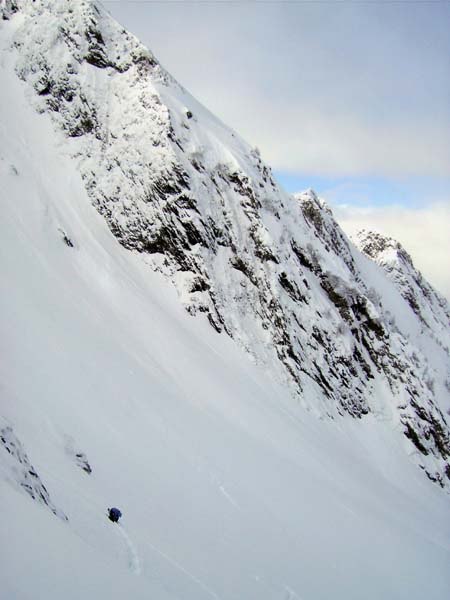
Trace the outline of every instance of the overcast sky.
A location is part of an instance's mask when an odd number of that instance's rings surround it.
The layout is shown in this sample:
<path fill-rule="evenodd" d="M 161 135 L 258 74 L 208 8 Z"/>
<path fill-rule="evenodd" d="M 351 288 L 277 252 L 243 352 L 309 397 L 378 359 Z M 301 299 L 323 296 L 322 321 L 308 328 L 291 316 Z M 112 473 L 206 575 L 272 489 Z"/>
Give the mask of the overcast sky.
<path fill-rule="evenodd" d="M 113 0 L 103 2 L 116 19 L 138 36 L 153 52 L 167 70 L 199 100 L 259 149 L 287 191 L 299 191 L 311 186 L 330 203 L 344 228 L 350 233 L 360 226 L 375 228 L 400 240 L 432 283 L 450 298 L 450 168 L 450 2 L 319 1 L 258 2 Z"/>

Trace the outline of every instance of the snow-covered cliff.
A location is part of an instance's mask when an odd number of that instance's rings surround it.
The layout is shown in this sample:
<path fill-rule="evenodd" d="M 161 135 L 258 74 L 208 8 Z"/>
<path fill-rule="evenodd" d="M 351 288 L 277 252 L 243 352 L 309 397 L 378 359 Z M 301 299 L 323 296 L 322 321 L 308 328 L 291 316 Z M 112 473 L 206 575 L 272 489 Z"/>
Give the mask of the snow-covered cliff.
<path fill-rule="evenodd" d="M 354 242 L 361 252 L 380 265 L 388 277 L 396 286 L 403 297 L 425 327 L 434 332 L 437 339 L 445 343 L 448 350 L 450 341 L 449 337 L 450 325 L 450 310 L 447 300 L 437 292 L 432 287 L 415 267 L 410 256 L 398 241 L 379 233 L 363 230 L 355 236 Z"/>
<path fill-rule="evenodd" d="M 111 19 L 98 3 L 85 1 L 1 0 L 0 43 L 0 206 L 0 515 L 0 597 L 24 600 L 28 598 L 198 600 L 331 598 L 437 600 L 448 596 L 448 441 L 446 380 L 449 365 L 445 302 L 414 288 L 422 319 L 408 300 L 404 285 L 356 248 L 341 231 L 327 205 L 310 190 L 293 197 L 281 190 L 257 153 L 183 90 L 140 43 Z M 119 526 L 107 520 L 106 508 L 115 505 L 124 513 Z"/>
<path fill-rule="evenodd" d="M 448 484 L 449 436 L 440 398 L 446 391 L 443 369 L 435 370 L 429 352 L 430 343 L 448 360 L 448 326 L 442 326 L 446 304 L 412 274 L 417 290 L 409 292 L 368 264 L 336 224 L 329 209 L 310 191 L 292 198 L 279 187 L 258 153 L 195 101 L 160 65 L 152 54 L 112 19 L 96 2 L 42 1 L 15 0 L 6 3 L 2 10 L 16 73 L 28 86 L 28 98 L 37 111 L 50 115 L 56 127 L 67 137 L 61 149 L 75 160 L 93 204 L 107 222 L 111 231 L 125 248 L 140 254 L 149 267 L 165 274 L 176 286 L 182 303 L 191 314 L 205 314 L 217 332 L 225 332 L 280 381 L 284 381 L 306 408 L 322 415 L 349 414 L 357 418 L 374 411 L 400 422 L 406 435 L 421 455 L 416 458 L 432 479 Z M 441 331 L 423 331 L 422 324 L 432 317 L 441 325 Z M 379 256 L 370 254 L 366 243 L 362 250 L 380 263 Z"/>

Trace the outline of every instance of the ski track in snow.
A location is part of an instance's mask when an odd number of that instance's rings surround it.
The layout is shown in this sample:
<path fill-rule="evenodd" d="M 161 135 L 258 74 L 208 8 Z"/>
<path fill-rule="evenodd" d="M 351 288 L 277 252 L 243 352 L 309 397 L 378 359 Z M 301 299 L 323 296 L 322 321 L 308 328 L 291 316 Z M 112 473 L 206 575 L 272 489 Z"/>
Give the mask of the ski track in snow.
<path fill-rule="evenodd" d="M 117 529 L 125 541 L 128 548 L 129 558 L 129 566 L 131 571 L 137 575 L 141 575 L 141 569 L 139 556 L 135 547 L 132 541 L 122 526 L 117 522 Z"/>
<path fill-rule="evenodd" d="M 236 509 L 240 509 L 239 505 L 237 503 L 230 495 L 226 490 L 222 484 L 221 486 L 220 484 L 219 489 L 222 494 Z"/>
<path fill-rule="evenodd" d="M 147 541 L 147 545 L 150 547 L 162 557 L 175 567 L 177 569 L 183 573 L 205 591 L 211 597 L 217 600 L 222 600 L 219 596 L 204 583 L 194 575 L 187 570 L 175 560 L 160 550 L 154 545 Z"/>
<path fill-rule="evenodd" d="M 298 595 L 296 591 L 291 588 L 290 586 L 285 584 L 285 589 L 286 593 L 285 600 L 302 600 L 302 598 Z"/>

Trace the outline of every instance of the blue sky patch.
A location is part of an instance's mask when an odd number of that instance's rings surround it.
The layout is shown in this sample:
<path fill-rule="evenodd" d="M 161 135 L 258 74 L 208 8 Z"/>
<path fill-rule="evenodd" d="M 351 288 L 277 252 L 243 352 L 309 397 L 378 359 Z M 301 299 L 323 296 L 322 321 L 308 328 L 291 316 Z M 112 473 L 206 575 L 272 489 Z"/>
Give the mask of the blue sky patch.
<path fill-rule="evenodd" d="M 394 205 L 415 208 L 423 207 L 436 203 L 450 203 L 450 178 L 422 177 L 394 178 L 370 177 L 324 177 L 299 173 L 297 174 L 275 171 L 274 174 L 275 178 L 288 192 L 292 193 L 312 188 L 329 203 L 334 205 L 341 204 L 357 206 L 383 206 Z"/>

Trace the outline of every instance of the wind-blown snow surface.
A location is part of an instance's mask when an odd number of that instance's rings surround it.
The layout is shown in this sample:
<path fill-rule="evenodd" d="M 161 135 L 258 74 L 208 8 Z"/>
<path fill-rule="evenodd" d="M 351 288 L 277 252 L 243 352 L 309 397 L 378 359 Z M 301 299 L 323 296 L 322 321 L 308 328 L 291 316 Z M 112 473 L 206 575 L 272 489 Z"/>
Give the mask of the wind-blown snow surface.
<path fill-rule="evenodd" d="M 180 306 L 172 287 L 118 244 L 88 200 L 77 171 L 61 151 L 61 139 L 56 137 L 47 120 L 28 109 L 21 84 L 10 76 L 1 95 L 2 126 L 1 313 L 2 317 L 1 406 L 2 427 L 11 426 L 46 486 L 54 504 L 69 517 L 66 523 L 14 485 L 14 463 L 9 454 L 0 446 L 1 484 L 1 585 L 3 598 L 147 598 L 220 599 L 443 598 L 448 595 L 449 526 L 447 497 L 427 481 L 404 454 L 400 434 L 370 416 L 362 421 L 323 422 L 296 408 L 285 390 L 276 386 L 251 364 L 226 336 L 219 336 L 205 320 L 190 318 Z M 124 511 L 123 526 L 132 545 L 132 551 L 105 516 L 106 508 L 115 503 Z M 93 470 L 89 476 L 66 453 L 68 435 L 87 456 Z M 62 230 L 73 242 L 73 248 L 64 243 Z"/>
<path fill-rule="evenodd" d="M 386 413 L 386 405 L 360 419 L 319 420 L 297 405 L 289 392 L 253 364 L 228 336 L 216 334 L 204 316 L 188 317 L 173 287 L 161 274 L 151 272 L 140 257 L 121 247 L 90 202 L 75 162 L 67 156 L 64 136 L 55 133 L 47 115 L 37 115 L 29 106 L 26 86 L 14 76 L 10 52 L 1 52 L 2 76 L 0 143 L 1 208 L 0 373 L 0 596 L 9 599 L 140 598 L 198 600 L 211 598 L 230 599 L 439 599 L 449 597 L 449 499 L 438 486 L 431 484 L 405 453 L 405 440 L 398 422 Z M 125 513 L 120 528 L 108 521 L 105 510 L 115 504 Z"/>

